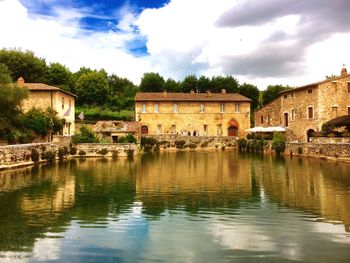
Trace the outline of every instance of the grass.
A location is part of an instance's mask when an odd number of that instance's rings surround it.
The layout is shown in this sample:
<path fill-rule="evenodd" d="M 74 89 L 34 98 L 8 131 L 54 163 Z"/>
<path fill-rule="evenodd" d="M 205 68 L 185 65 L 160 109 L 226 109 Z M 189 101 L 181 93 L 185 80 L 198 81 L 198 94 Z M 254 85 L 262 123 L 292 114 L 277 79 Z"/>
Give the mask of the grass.
<path fill-rule="evenodd" d="M 108 120 L 115 120 L 132 121 L 134 118 L 134 111 L 132 110 L 123 110 L 119 112 L 113 111 L 108 108 L 85 106 L 81 107 L 81 106 L 75 108 L 75 114 L 76 120 L 79 120 L 78 116 L 82 111 L 84 114 L 84 121 L 90 122 L 88 121 Z"/>

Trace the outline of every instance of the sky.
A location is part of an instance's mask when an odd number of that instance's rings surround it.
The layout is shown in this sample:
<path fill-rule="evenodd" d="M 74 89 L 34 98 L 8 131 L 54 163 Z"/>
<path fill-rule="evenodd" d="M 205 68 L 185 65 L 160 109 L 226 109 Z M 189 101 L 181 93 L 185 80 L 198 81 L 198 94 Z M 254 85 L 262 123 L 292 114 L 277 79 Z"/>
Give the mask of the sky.
<path fill-rule="evenodd" d="M 103 1 L 81 0 L 0 0 L 0 48 L 19 48 L 33 51 L 37 56 L 45 58 L 47 62 L 58 62 L 65 65 L 73 71 L 77 71 L 82 66 L 98 69 L 104 68 L 108 73 L 128 78 L 138 85 L 144 72 L 158 72 L 166 78 L 181 80 L 186 76 L 192 74 L 199 76 L 232 75 L 242 83 L 246 82 L 257 85 L 259 89 L 264 89 L 271 84 L 299 86 L 322 80 L 328 75 L 339 75 L 343 65 L 347 65 L 350 72 L 350 26 L 350 6 L 347 0 L 193 0 L 107 0 Z"/>

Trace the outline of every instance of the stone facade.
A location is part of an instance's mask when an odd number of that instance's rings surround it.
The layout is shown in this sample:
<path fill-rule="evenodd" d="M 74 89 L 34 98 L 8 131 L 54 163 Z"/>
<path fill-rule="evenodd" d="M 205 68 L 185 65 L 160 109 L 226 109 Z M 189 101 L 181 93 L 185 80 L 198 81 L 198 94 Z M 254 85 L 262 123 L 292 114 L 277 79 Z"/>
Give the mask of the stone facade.
<path fill-rule="evenodd" d="M 21 87 L 28 88 L 29 92 L 29 97 L 23 102 L 22 109 L 25 111 L 27 111 L 34 107 L 39 108 L 45 110 L 49 107 L 53 108 L 58 114 L 58 117 L 66 121 L 65 125 L 63 129 L 63 135 L 74 135 L 75 131 L 75 95 L 55 87 L 40 83 L 25 83 L 24 78 L 18 78 L 17 84 Z"/>
<path fill-rule="evenodd" d="M 135 156 L 138 152 L 138 145 L 129 143 L 123 143 L 117 144 L 113 143 L 109 144 L 91 143 L 81 143 L 79 144 L 75 144 L 76 147 L 79 155 L 79 151 L 84 151 L 86 154 L 86 156 L 99 156 L 103 155 L 108 156 L 123 156 L 121 157 L 127 156 L 127 151 L 132 150 Z M 103 154 L 103 151 L 107 152 L 105 153 L 107 154 Z"/>
<path fill-rule="evenodd" d="M 350 114 L 350 75 L 343 69 L 340 77 L 336 77 L 312 84 L 281 92 L 278 98 L 273 101 L 259 110 L 255 112 L 254 116 L 255 122 L 255 126 L 278 126 L 287 127 L 290 140 L 308 141 L 308 132 L 320 131 L 323 124 L 330 120 L 340 116 Z"/>
<path fill-rule="evenodd" d="M 145 93 L 137 93 L 135 100 L 135 120 L 142 122 L 141 133 L 154 135 L 159 134 L 194 134 L 204 136 L 231 136 L 242 137 L 246 135 L 245 130 L 250 128 L 250 99 L 244 97 L 238 94 L 215 93 L 202 94 L 204 93 L 149 93 L 144 96 Z"/>

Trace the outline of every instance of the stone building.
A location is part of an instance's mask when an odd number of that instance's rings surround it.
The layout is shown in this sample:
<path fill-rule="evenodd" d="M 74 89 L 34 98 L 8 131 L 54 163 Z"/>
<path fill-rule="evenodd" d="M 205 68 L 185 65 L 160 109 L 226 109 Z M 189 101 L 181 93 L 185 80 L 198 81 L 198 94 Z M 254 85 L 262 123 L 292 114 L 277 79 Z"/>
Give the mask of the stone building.
<path fill-rule="evenodd" d="M 301 141 L 308 141 L 311 134 L 321 130 L 323 124 L 337 117 L 350 114 L 350 75 L 344 67 L 340 76 L 331 78 L 318 82 L 299 87 L 281 92 L 276 99 L 255 112 L 254 116 L 255 122 L 255 126 L 279 126 L 286 127 L 288 131 L 289 139 Z"/>
<path fill-rule="evenodd" d="M 77 96 L 71 93 L 56 87 L 40 83 L 26 83 L 22 77 L 17 80 L 17 85 L 20 87 L 26 87 L 29 91 L 29 96 L 24 102 L 22 107 L 24 111 L 27 111 L 34 107 L 39 108 L 45 110 L 49 107 L 53 108 L 58 114 L 58 118 L 65 119 L 65 124 L 63 130 L 63 135 L 74 135 L 75 129 L 75 99 Z"/>
<path fill-rule="evenodd" d="M 135 99 L 135 120 L 142 122 L 141 133 L 150 135 L 171 133 L 174 134 L 216 136 L 245 136 L 245 130 L 250 128 L 250 106 L 251 100 L 239 94 L 230 94 L 223 90 L 222 93 L 213 93 L 209 92 L 205 93 L 167 93 L 166 91 L 158 93 L 137 93 Z"/>
<path fill-rule="evenodd" d="M 141 135 L 140 133 L 141 129 L 141 125 L 140 123 L 135 121 L 131 122 L 117 121 L 99 121 L 94 125 L 93 130 L 98 136 L 105 138 L 111 142 L 113 143 L 117 143 L 118 142 L 118 138 L 127 136 L 128 134 L 132 134 L 137 140 L 139 143 L 141 139 Z"/>

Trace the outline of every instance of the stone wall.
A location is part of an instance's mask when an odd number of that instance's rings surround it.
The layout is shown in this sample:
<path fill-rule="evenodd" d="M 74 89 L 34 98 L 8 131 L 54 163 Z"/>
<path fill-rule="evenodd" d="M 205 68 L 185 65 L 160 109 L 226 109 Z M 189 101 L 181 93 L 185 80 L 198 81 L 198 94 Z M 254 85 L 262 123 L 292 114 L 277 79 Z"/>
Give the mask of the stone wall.
<path fill-rule="evenodd" d="M 100 155 L 109 156 L 127 156 L 127 152 L 132 149 L 134 155 L 138 154 L 139 150 L 139 149 L 138 145 L 129 143 L 120 143 L 116 144 L 110 143 L 111 144 L 89 143 L 81 143 L 79 144 L 74 144 L 77 149 L 77 154 L 81 156 L 81 151 L 85 152 L 85 154 L 83 155 L 90 156 L 102 156 Z"/>
<path fill-rule="evenodd" d="M 72 136 L 58 135 L 53 135 L 52 139 L 52 143 L 58 144 L 61 147 L 69 147 L 69 146 L 71 143 Z"/>
<path fill-rule="evenodd" d="M 298 155 L 298 148 L 301 147 L 302 149 L 302 154 L 308 156 L 318 157 L 323 158 L 321 157 L 341 158 L 345 158 L 350 160 L 350 143 L 295 143 L 291 142 L 286 144 L 286 149 L 285 154 L 290 154 L 291 151 L 293 155 Z"/>
<path fill-rule="evenodd" d="M 161 149 L 168 148 L 175 148 L 175 141 L 177 141 L 181 140 L 185 141 L 185 145 L 195 144 L 200 147 L 207 148 L 216 148 L 224 146 L 227 147 L 236 147 L 236 143 L 237 139 L 235 137 L 227 136 L 185 136 L 174 134 L 166 134 L 162 135 L 149 135 L 145 137 L 147 137 L 156 139 L 157 141 L 161 143 L 164 147 L 161 146 Z"/>
<path fill-rule="evenodd" d="M 311 142 L 316 143 L 333 143 L 350 143 L 350 138 L 348 137 L 316 137 L 311 137 L 310 140 Z"/>

